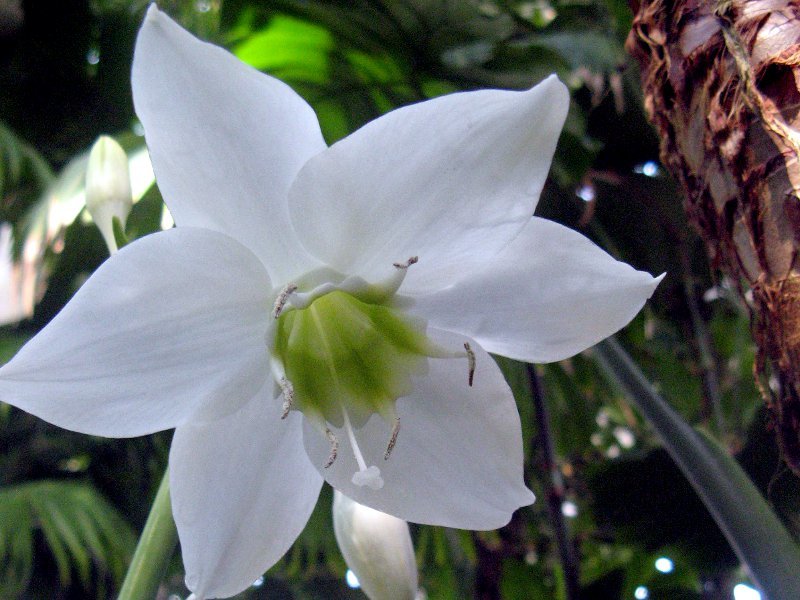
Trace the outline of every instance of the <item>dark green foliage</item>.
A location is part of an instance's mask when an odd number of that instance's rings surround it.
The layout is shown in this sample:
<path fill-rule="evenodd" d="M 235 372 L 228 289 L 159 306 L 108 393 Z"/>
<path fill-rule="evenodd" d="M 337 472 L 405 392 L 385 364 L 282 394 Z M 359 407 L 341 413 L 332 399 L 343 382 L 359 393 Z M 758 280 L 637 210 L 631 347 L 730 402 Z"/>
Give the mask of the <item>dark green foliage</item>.
<path fill-rule="evenodd" d="M 595 518 L 601 528 L 611 527 L 625 543 L 637 545 L 650 552 L 665 546 L 677 547 L 705 570 L 713 572 L 734 566 L 736 559 L 721 533 L 699 498 L 665 451 L 658 449 L 638 457 L 633 456 L 592 466 L 587 472 L 587 481 Z"/>
<path fill-rule="evenodd" d="M 0 489 L 0 596 L 6 598 L 20 597 L 47 598 L 57 588 L 71 588 L 74 578 L 83 590 L 96 589 L 99 598 L 110 587 L 121 580 L 133 550 L 135 539 L 133 532 L 121 516 L 92 486 L 85 483 L 54 480 L 41 480 L 9 486 Z M 57 579 L 41 569 L 42 552 L 49 554 L 57 572 Z"/>

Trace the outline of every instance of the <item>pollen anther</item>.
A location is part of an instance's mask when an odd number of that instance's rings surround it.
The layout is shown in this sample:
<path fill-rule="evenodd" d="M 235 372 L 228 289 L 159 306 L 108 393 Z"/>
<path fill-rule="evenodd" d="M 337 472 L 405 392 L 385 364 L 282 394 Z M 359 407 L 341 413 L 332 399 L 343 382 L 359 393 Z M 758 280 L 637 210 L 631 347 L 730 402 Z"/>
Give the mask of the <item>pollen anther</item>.
<path fill-rule="evenodd" d="M 290 381 L 285 377 L 281 377 L 279 384 L 284 397 L 284 402 L 282 406 L 283 411 L 281 419 L 285 419 L 288 415 L 292 407 L 294 399 L 294 388 Z"/>
<path fill-rule="evenodd" d="M 272 314 L 273 318 L 276 319 L 280 316 L 290 296 L 298 289 L 297 285 L 293 283 L 288 283 L 281 291 L 277 297 L 274 304 Z"/>
<path fill-rule="evenodd" d="M 393 265 L 395 268 L 402 269 L 407 269 L 412 265 L 417 263 L 419 259 L 418 256 L 412 256 L 404 263 L 395 262 Z"/>
<path fill-rule="evenodd" d="M 384 455 L 384 460 L 388 460 L 392 451 L 396 444 L 400 428 L 400 420 L 398 416 L 395 421 L 392 431 L 391 436 Z"/>
<path fill-rule="evenodd" d="M 468 363 L 468 384 L 471 388 L 473 385 L 474 375 L 476 367 L 476 359 L 475 354 L 471 347 L 469 343 L 465 342 L 464 347 L 467 355 Z"/>
<path fill-rule="evenodd" d="M 326 469 L 332 465 L 336 459 L 338 454 L 338 447 L 339 443 L 337 438 L 329 428 L 326 429 L 325 433 L 330 443 L 330 454 L 328 459 L 324 467 Z"/>

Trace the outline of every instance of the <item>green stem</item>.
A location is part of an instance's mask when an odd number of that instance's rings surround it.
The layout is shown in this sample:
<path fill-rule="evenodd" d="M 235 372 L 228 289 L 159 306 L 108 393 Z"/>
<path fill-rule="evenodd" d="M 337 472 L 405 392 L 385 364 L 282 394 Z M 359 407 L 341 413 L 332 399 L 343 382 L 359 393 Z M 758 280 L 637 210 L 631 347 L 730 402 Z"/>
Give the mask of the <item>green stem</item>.
<path fill-rule="evenodd" d="M 548 512 L 559 552 L 563 574 L 564 597 L 570 600 L 577 600 L 581 596 L 579 566 L 574 546 L 570 538 L 568 528 L 562 512 L 562 507 L 565 497 L 563 480 L 556 461 L 554 440 L 541 379 L 532 364 L 526 364 L 525 368 L 531 390 L 531 397 L 533 402 L 538 434 L 537 444 L 542 458 L 541 464 L 542 480 Z"/>
<path fill-rule="evenodd" d="M 163 477 L 121 589 L 118 600 L 144 600 L 155 598 L 160 584 L 166 572 L 178 541 L 177 532 L 172 516 L 169 488 L 169 472 L 167 468 Z"/>
<path fill-rule="evenodd" d="M 753 580 L 770 600 L 795 600 L 800 597 L 800 549 L 759 491 L 737 462 L 711 438 L 690 426 L 655 390 L 626 352 L 612 337 L 595 346 L 595 357 L 612 381 L 616 381 L 649 422 L 661 439 L 666 449 L 705 505 L 742 563 L 747 567 Z"/>

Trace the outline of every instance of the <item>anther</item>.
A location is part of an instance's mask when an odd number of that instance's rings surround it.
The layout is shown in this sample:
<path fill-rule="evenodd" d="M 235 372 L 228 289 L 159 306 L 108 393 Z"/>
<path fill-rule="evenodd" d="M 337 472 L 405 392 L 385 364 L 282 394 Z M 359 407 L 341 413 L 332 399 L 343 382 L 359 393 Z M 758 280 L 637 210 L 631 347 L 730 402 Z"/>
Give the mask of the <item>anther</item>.
<path fill-rule="evenodd" d="M 272 315 L 274 319 L 278 318 L 282 312 L 291 294 L 298 290 L 297 285 L 293 283 L 288 283 L 281 291 L 277 297 L 273 306 Z"/>
<path fill-rule="evenodd" d="M 392 451 L 396 444 L 400 428 L 400 420 L 398 416 L 395 421 L 387 448 L 384 455 L 384 460 L 388 460 Z"/>
<path fill-rule="evenodd" d="M 336 459 L 338 454 L 338 446 L 339 444 L 337 438 L 328 427 L 325 432 L 328 439 L 330 443 L 331 448 L 329 457 L 324 467 L 326 469 L 332 465 Z"/>
<path fill-rule="evenodd" d="M 412 256 L 404 263 L 395 262 L 393 265 L 395 268 L 402 269 L 407 269 L 412 265 L 417 263 L 419 259 L 418 256 Z"/>
<path fill-rule="evenodd" d="M 468 384 L 471 388 L 473 385 L 474 375 L 476 367 L 476 359 L 474 351 L 471 348 L 470 344 L 465 342 L 464 347 L 467 354 L 468 364 Z"/>
<path fill-rule="evenodd" d="M 284 402 L 282 406 L 283 412 L 281 418 L 282 420 L 287 417 L 292 407 L 294 399 L 294 388 L 290 381 L 286 377 L 282 377 L 279 381 L 279 385 L 282 391 L 284 398 Z"/>

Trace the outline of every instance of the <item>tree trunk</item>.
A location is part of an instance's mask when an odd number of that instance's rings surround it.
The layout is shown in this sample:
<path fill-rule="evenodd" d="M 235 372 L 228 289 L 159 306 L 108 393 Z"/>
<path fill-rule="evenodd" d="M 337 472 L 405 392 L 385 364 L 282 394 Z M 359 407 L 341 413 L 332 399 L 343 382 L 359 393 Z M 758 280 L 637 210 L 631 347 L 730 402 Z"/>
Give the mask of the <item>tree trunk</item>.
<path fill-rule="evenodd" d="M 782 455 L 794 472 L 800 475 L 800 264 L 797 257 L 800 244 L 800 7 L 800 0 L 722 0 L 714 3 L 697 0 L 645 0 L 634 7 L 635 18 L 626 48 L 641 64 L 646 111 L 661 136 L 661 159 L 685 188 L 687 213 L 705 240 L 712 264 L 730 275 L 750 308 L 752 331 L 757 347 L 756 376 L 768 402 Z"/>

